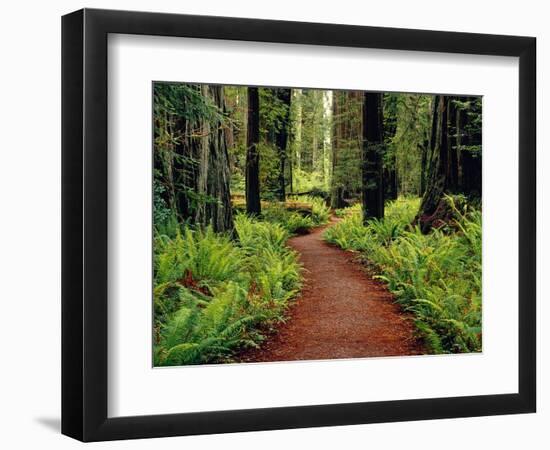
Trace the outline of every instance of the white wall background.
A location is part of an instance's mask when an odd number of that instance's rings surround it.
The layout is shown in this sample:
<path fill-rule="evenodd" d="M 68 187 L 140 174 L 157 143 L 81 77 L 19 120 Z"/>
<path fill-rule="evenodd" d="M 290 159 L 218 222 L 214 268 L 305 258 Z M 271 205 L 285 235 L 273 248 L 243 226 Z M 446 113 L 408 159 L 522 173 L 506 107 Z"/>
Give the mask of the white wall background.
<path fill-rule="evenodd" d="M 0 203 L 2 210 L 0 241 L 1 356 L 0 387 L 0 442 L 3 448 L 75 448 L 83 445 L 59 434 L 60 396 L 60 15 L 82 7 L 146 10 L 166 12 L 342 23 L 536 36 L 538 40 L 539 257 L 538 274 L 543 279 L 549 265 L 544 250 L 550 250 L 550 238 L 541 232 L 549 224 L 548 208 L 543 208 L 544 198 L 548 198 L 550 184 L 543 179 L 543 168 L 550 169 L 550 157 L 542 152 L 544 137 L 543 103 L 549 105 L 550 34 L 544 2 L 534 0 L 490 2 L 465 0 L 452 4 L 439 1 L 396 1 L 358 2 L 353 0 L 302 2 L 283 0 L 266 2 L 238 0 L 207 0 L 188 2 L 162 0 L 60 1 L 45 2 L 22 0 L 18 2 L 4 2 L 0 19 L 1 46 L 0 93 Z M 356 426 L 120 442 L 95 444 L 93 448 L 182 448 L 254 448 L 271 449 L 309 447 L 322 448 L 351 447 L 427 449 L 500 448 L 549 448 L 550 392 L 544 382 L 550 375 L 549 329 L 541 327 L 549 318 L 550 308 L 543 301 L 549 290 L 548 277 L 539 283 L 539 411 L 536 415 L 511 416 Z"/>

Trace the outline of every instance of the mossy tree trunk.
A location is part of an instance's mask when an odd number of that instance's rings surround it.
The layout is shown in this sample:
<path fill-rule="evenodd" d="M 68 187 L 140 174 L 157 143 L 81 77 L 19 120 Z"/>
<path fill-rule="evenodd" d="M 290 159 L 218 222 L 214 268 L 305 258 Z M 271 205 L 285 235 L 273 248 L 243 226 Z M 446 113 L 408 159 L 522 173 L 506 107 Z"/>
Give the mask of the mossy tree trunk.
<path fill-rule="evenodd" d="M 201 139 L 199 165 L 198 194 L 207 200 L 200 203 L 196 213 L 196 222 L 205 225 L 211 225 L 215 232 L 228 231 L 233 230 L 233 220 L 230 190 L 230 168 L 227 141 L 227 130 L 221 120 L 216 120 L 212 122 L 206 120 L 203 124 L 203 131 Z M 223 86 L 217 85 L 204 85 L 202 88 L 204 97 L 211 99 L 212 103 L 225 113 Z"/>

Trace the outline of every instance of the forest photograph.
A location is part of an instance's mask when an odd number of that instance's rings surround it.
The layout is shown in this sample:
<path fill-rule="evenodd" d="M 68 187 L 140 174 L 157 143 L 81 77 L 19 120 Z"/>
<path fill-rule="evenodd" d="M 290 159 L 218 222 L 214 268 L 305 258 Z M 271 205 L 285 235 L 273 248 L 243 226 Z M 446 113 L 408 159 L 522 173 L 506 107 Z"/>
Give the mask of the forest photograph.
<path fill-rule="evenodd" d="M 482 351 L 482 97 L 474 96 L 279 87 L 239 86 L 155 81 L 152 85 L 153 157 L 153 366 L 169 366 L 472 353 Z"/>

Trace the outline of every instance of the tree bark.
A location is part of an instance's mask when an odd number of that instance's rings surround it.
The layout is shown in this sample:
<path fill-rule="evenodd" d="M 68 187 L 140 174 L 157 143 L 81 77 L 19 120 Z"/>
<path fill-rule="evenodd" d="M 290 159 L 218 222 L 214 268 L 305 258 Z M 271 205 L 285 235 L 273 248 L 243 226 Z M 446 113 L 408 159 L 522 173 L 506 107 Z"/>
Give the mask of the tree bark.
<path fill-rule="evenodd" d="M 429 149 L 430 145 L 428 140 L 424 140 L 421 150 L 421 162 L 420 185 L 420 195 L 423 196 L 425 192 L 426 188 L 426 175 L 428 164 L 428 157 Z"/>
<path fill-rule="evenodd" d="M 455 103 L 456 98 L 450 97 L 448 101 L 448 121 L 447 125 L 448 131 L 448 140 L 447 144 L 448 152 L 448 170 L 447 174 L 448 178 L 448 188 L 450 192 L 457 192 L 459 189 L 458 173 L 459 171 L 458 167 L 457 140 L 458 129 L 457 131 L 457 107 Z"/>
<path fill-rule="evenodd" d="M 434 100 L 434 106 L 432 126 L 432 133 L 430 145 L 432 154 L 432 159 L 427 180 L 427 185 L 416 220 L 418 221 L 422 232 L 426 233 L 431 229 L 436 211 L 440 203 L 447 188 L 448 143 L 447 142 L 448 135 L 447 124 L 448 98 L 444 96 L 436 96 Z"/>
<path fill-rule="evenodd" d="M 391 156 L 391 163 L 386 165 L 384 168 L 384 181 L 385 199 L 390 200 L 396 200 L 398 196 L 397 175 L 397 160 L 395 152 L 391 155 L 387 154 L 390 150 L 390 145 L 397 131 L 397 99 L 394 94 L 387 94 L 382 97 L 384 103 L 384 107 L 382 111 L 382 118 L 384 126 L 383 132 L 385 148 L 385 157 L 386 161 L 389 161 Z"/>
<path fill-rule="evenodd" d="M 375 218 L 380 219 L 384 217 L 384 196 L 382 162 L 383 132 L 382 117 L 382 94 L 378 93 L 369 93 L 365 92 L 363 100 L 363 130 L 362 135 L 363 139 L 362 152 L 362 192 L 363 222 L 366 224 L 370 219 Z"/>
<path fill-rule="evenodd" d="M 233 227 L 233 219 L 229 185 L 230 175 L 229 159 L 227 147 L 227 130 L 222 116 L 212 119 L 202 118 L 192 121 L 183 116 L 175 116 L 174 121 L 174 135 L 176 139 L 173 151 L 172 174 L 176 210 L 181 222 L 190 222 L 202 227 L 211 226 L 217 232 L 231 231 Z M 207 99 L 216 106 L 218 111 L 223 114 L 225 110 L 223 87 L 203 85 L 194 87 L 203 99 Z"/>
<path fill-rule="evenodd" d="M 397 172 L 394 164 L 394 167 L 384 169 L 384 177 L 385 195 L 385 199 L 390 200 L 396 200 L 398 196 L 397 185 Z"/>
<path fill-rule="evenodd" d="M 228 149 L 228 131 L 221 120 L 217 120 L 212 123 L 206 123 L 202 139 L 202 152 L 200 162 L 200 171 L 198 191 L 201 195 L 205 195 L 207 200 L 202 203 L 203 207 L 197 209 L 197 222 L 206 225 L 211 225 L 214 231 L 218 232 L 229 231 L 233 230 L 233 218 L 230 191 L 230 173 Z M 208 85 L 203 94 L 210 98 L 220 111 L 225 112 L 225 106 L 223 86 L 219 85 Z"/>
<path fill-rule="evenodd" d="M 331 207 L 336 209 L 345 207 L 345 203 L 343 197 L 343 189 L 338 179 L 337 169 L 342 136 L 342 126 L 338 123 L 341 120 L 340 115 L 342 111 L 341 102 L 342 93 L 338 91 L 334 91 L 332 109 L 333 107 L 332 144 L 332 164 L 331 187 Z"/>
<path fill-rule="evenodd" d="M 465 194 L 471 197 L 481 197 L 482 189 L 482 162 L 481 155 L 467 149 L 461 152 L 461 156 L 462 166 L 461 170 L 462 174 L 462 182 L 461 191 Z M 466 97 L 462 100 L 469 105 L 461 112 L 462 124 L 462 147 L 466 147 L 481 146 L 482 140 L 481 134 L 472 130 L 471 116 L 474 112 L 474 107 L 475 97 Z"/>
<path fill-rule="evenodd" d="M 278 180 L 279 188 L 278 192 L 279 200 L 284 202 L 286 200 L 285 169 L 287 158 L 287 146 L 289 134 L 290 122 L 290 115 L 291 93 L 291 89 L 277 89 L 276 92 L 277 97 L 285 107 L 279 128 L 276 130 L 275 141 L 278 150 L 279 162 L 279 173 Z"/>
<path fill-rule="evenodd" d="M 259 134 L 259 99 L 258 88 L 252 87 L 248 87 L 248 94 L 247 146 L 246 167 L 246 205 L 247 213 L 253 215 L 259 215 L 261 212 L 260 193 L 259 170 L 260 157 L 258 152 Z"/>

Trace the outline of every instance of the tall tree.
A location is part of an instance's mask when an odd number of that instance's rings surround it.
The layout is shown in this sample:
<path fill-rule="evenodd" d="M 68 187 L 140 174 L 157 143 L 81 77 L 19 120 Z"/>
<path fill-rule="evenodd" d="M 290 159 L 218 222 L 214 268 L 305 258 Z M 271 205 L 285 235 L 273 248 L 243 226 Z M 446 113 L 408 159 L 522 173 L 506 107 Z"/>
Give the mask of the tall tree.
<path fill-rule="evenodd" d="M 363 91 L 335 91 L 333 96 L 332 109 L 332 128 L 333 142 L 331 194 L 331 203 L 333 208 L 340 208 L 346 206 L 345 199 L 359 196 L 361 192 L 361 178 L 363 130 L 362 123 Z"/>
<path fill-rule="evenodd" d="M 280 88 L 276 90 L 276 96 L 282 105 L 278 126 L 276 127 L 275 142 L 277 147 L 279 160 L 279 168 L 278 185 L 279 183 L 278 196 L 280 201 L 285 201 L 286 197 L 286 186 L 285 175 L 287 156 L 287 146 L 290 130 L 290 116 L 291 90 Z"/>
<path fill-rule="evenodd" d="M 459 149 L 457 144 L 458 140 L 458 130 L 459 130 L 457 121 L 458 105 L 458 98 L 450 97 L 448 101 L 448 111 L 447 122 L 448 137 L 447 142 L 448 162 L 447 167 L 448 189 L 451 192 L 458 192 L 460 188 L 459 181 L 459 158 L 458 153 Z"/>
<path fill-rule="evenodd" d="M 382 111 L 383 105 L 381 93 L 373 93 L 365 92 L 363 95 L 363 137 L 362 160 L 362 194 L 363 222 L 366 223 L 373 218 L 383 218 L 384 214 L 384 198 L 382 157 L 383 139 L 383 132 Z"/>
<path fill-rule="evenodd" d="M 448 110 L 449 98 L 444 96 L 436 95 L 434 101 L 432 130 L 430 142 L 431 158 L 426 188 L 417 218 L 422 231 L 426 233 L 430 230 L 433 224 L 435 214 L 448 185 L 447 169 L 449 157 L 448 148 Z"/>
<path fill-rule="evenodd" d="M 438 135 L 438 130 L 439 102 L 440 96 L 435 95 L 432 101 L 431 116 L 431 128 L 429 140 L 427 138 L 423 149 L 421 167 L 421 182 L 420 186 L 421 194 L 423 198 L 427 191 L 429 174 L 431 174 L 433 169 L 432 165 L 434 153 L 436 146 L 436 142 Z"/>
<path fill-rule="evenodd" d="M 460 191 L 471 197 L 481 197 L 482 187 L 482 143 L 481 124 L 482 120 L 481 107 L 481 98 L 477 97 L 461 97 L 456 102 L 458 106 L 457 116 L 457 143 L 459 158 L 459 179 Z"/>
<path fill-rule="evenodd" d="M 384 193 L 385 199 L 392 200 L 396 200 L 398 195 L 397 176 L 397 169 L 396 152 L 393 144 L 393 140 L 397 130 L 397 124 L 398 102 L 399 94 L 384 94 L 383 100 L 384 146 L 383 166 L 384 180 Z"/>
<path fill-rule="evenodd" d="M 194 85 L 184 85 L 168 83 L 156 83 L 154 87 L 155 105 L 155 195 L 160 192 L 165 203 L 181 222 L 192 223 L 201 226 L 212 226 L 215 231 L 224 231 L 231 230 L 233 226 L 232 211 L 229 190 L 229 164 L 228 160 L 224 95 L 222 86 Z M 160 208 L 156 198 L 155 214 L 159 214 Z"/>
<path fill-rule="evenodd" d="M 471 97 L 464 98 L 445 96 L 435 96 L 432 123 L 432 130 L 430 142 L 431 158 L 427 165 L 426 186 L 419 212 L 416 219 L 424 233 L 428 232 L 434 225 L 446 221 L 449 214 L 448 208 L 443 200 L 444 194 L 462 193 L 472 197 L 481 196 L 481 98 Z"/>
<path fill-rule="evenodd" d="M 201 138 L 197 187 L 197 192 L 208 200 L 199 203 L 195 213 L 195 222 L 205 225 L 211 225 L 215 231 L 224 231 L 233 229 L 233 222 L 230 191 L 230 175 L 229 158 L 227 148 L 228 128 L 224 126 L 223 120 L 224 116 L 220 115 L 213 121 L 207 120 L 203 121 L 202 126 L 203 130 Z M 202 85 L 201 89 L 203 97 L 210 100 L 217 107 L 219 111 L 225 114 L 225 108 L 223 86 L 219 85 Z"/>
<path fill-rule="evenodd" d="M 345 93 L 338 91 L 334 91 L 332 107 L 333 111 L 332 142 L 332 165 L 331 188 L 331 206 L 334 208 L 343 208 L 345 204 L 343 196 L 343 186 L 339 179 L 337 170 L 342 146 L 342 127 L 340 115 L 341 115 L 343 109 L 342 100 Z"/>
<path fill-rule="evenodd" d="M 295 112 L 295 121 L 294 144 L 294 155 L 296 163 L 295 167 L 299 172 L 302 168 L 301 163 L 302 139 L 303 119 L 303 110 L 302 106 L 303 102 L 303 95 L 301 89 L 295 89 L 295 99 L 293 103 Z"/>
<path fill-rule="evenodd" d="M 260 191 L 259 170 L 260 158 L 258 146 L 260 134 L 259 128 L 260 124 L 259 117 L 259 99 L 258 88 L 252 87 L 248 87 L 248 109 L 247 132 L 246 176 L 246 209 L 248 214 L 257 215 L 261 214 Z"/>

